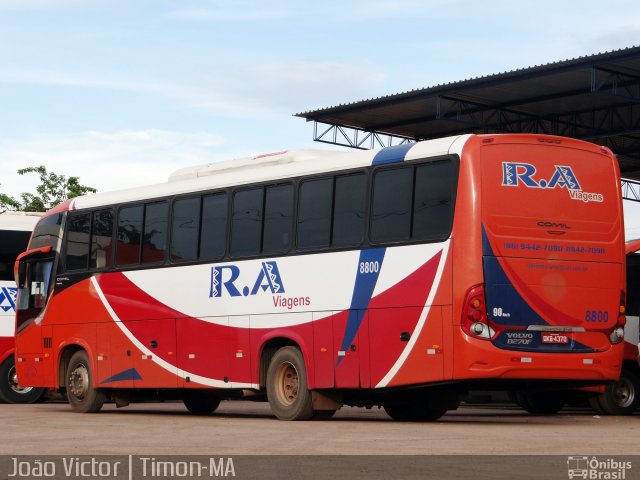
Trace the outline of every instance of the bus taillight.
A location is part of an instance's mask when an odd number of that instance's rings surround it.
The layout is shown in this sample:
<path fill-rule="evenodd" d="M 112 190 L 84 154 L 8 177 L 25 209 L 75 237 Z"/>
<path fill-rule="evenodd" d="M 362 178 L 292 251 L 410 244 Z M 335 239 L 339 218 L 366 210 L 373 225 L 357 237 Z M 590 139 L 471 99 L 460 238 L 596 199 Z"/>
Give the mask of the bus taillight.
<path fill-rule="evenodd" d="M 610 340 L 612 344 L 620 343 L 624 338 L 624 327 L 626 324 L 626 296 L 624 292 L 621 292 L 620 296 L 619 313 L 617 323 L 614 327 L 610 334 Z"/>
<path fill-rule="evenodd" d="M 461 325 L 464 332 L 473 337 L 489 340 L 493 337 L 493 331 L 489 326 L 485 299 L 484 288 L 482 284 L 473 287 L 468 291 L 464 305 Z"/>
<path fill-rule="evenodd" d="M 626 296 L 625 292 L 621 292 L 620 297 L 618 324 L 619 326 L 624 327 L 626 324 Z"/>

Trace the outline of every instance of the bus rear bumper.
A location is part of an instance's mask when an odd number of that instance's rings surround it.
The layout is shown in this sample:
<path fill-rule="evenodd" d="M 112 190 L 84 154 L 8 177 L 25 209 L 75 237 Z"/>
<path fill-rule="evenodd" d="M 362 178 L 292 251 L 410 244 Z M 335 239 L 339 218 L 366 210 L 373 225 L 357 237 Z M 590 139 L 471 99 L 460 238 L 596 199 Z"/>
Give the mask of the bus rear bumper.
<path fill-rule="evenodd" d="M 454 379 L 513 379 L 586 380 L 607 382 L 619 379 L 622 364 L 623 344 L 613 345 L 607 351 L 587 353 L 543 353 L 511 351 L 498 349 L 489 343 L 480 346 L 467 342 L 464 356 L 454 358 Z"/>

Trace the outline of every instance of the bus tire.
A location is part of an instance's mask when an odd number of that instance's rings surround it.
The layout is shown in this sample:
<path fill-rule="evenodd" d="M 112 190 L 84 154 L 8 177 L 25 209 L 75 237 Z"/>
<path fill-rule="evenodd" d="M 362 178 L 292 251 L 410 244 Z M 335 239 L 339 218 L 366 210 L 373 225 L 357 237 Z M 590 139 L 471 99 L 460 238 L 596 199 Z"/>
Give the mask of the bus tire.
<path fill-rule="evenodd" d="M 189 412 L 196 415 L 208 415 L 214 412 L 218 407 L 220 403 L 220 399 L 210 392 L 207 391 L 192 390 L 185 392 L 183 399 L 183 403 Z"/>
<path fill-rule="evenodd" d="M 93 375 L 87 353 L 83 350 L 79 350 L 73 354 L 70 360 L 66 371 L 65 384 L 67 397 L 73 411 L 80 413 L 96 413 L 100 411 L 106 399 L 105 391 L 93 387 Z"/>
<path fill-rule="evenodd" d="M 631 415 L 637 410 L 640 400 L 640 379 L 636 373 L 627 368 L 622 368 L 620 379 L 607 385 L 604 392 L 595 396 L 590 398 L 590 403 L 592 407 L 599 406 L 599 408 L 593 408 L 599 413 L 609 415 Z"/>
<path fill-rule="evenodd" d="M 271 409 L 277 418 L 281 420 L 310 420 L 314 415 L 311 392 L 308 388 L 307 375 L 303 355 L 297 347 L 288 346 L 280 349 L 274 354 L 268 366 L 266 386 L 268 399 Z"/>
<path fill-rule="evenodd" d="M 4 403 L 19 404 L 23 404 L 34 403 L 38 401 L 46 394 L 46 388 L 30 387 L 20 387 L 16 373 L 15 360 L 14 355 L 10 355 L 0 366 L 0 398 Z"/>
<path fill-rule="evenodd" d="M 549 415 L 558 413 L 565 405 L 566 401 L 565 397 L 562 393 L 554 392 L 537 392 L 519 391 L 515 393 L 517 401 L 520 406 L 529 413 L 539 415 Z"/>
<path fill-rule="evenodd" d="M 382 405 L 385 411 L 393 420 L 400 421 L 435 421 L 444 416 L 449 409 L 445 406 L 430 406 L 419 403 L 402 403 L 400 404 L 394 403 Z"/>
<path fill-rule="evenodd" d="M 313 419 L 316 420 L 327 420 L 333 417 L 337 410 L 317 410 L 314 412 Z"/>

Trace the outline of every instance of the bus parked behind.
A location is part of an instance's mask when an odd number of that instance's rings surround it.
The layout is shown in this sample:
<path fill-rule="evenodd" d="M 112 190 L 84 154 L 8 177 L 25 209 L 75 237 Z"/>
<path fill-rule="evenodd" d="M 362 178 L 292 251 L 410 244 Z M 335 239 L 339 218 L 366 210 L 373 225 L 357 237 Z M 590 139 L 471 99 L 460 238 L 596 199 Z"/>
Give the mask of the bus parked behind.
<path fill-rule="evenodd" d="M 640 405 L 640 366 L 638 362 L 639 354 L 640 289 L 640 240 L 628 241 L 626 245 L 627 311 L 627 322 L 625 326 L 623 366 L 619 380 L 604 387 L 598 395 L 591 396 L 589 400 L 593 409 L 602 414 L 623 415 L 629 415 L 634 413 Z"/>
<path fill-rule="evenodd" d="M 30 403 L 39 399 L 43 393 L 43 389 L 28 387 L 22 387 L 17 380 L 14 357 L 14 334 L 17 290 L 14 278 L 14 264 L 18 255 L 27 249 L 30 235 L 41 214 L 18 212 L 5 212 L 0 215 L 0 401 L 12 403 Z"/>

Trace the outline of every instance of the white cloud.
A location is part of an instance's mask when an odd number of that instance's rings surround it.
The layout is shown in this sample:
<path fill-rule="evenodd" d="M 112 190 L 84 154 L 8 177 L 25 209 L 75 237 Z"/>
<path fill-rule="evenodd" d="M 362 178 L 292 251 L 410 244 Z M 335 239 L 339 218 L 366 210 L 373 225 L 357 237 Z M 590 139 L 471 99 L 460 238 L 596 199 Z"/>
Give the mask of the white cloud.
<path fill-rule="evenodd" d="M 212 64 L 177 68 L 173 66 L 155 66 L 152 71 L 103 71 L 99 68 L 82 66 L 70 67 L 51 66 L 34 68 L 20 65 L 5 65 L 0 72 L 0 83 L 19 85 L 28 85 L 129 91 L 149 95 L 155 95 L 179 101 L 191 106 L 223 113 L 237 117 L 278 113 L 290 114 L 315 105 L 335 104 L 378 94 L 383 90 L 387 75 L 375 65 L 364 62 L 320 62 L 300 60 L 296 61 L 248 64 L 242 63 L 222 65 Z"/>
<path fill-rule="evenodd" d="M 222 138 L 208 133 L 192 133 L 150 129 L 151 130 L 106 132 L 93 131 L 63 136 L 42 136 L 21 140 L 0 140 L 0 191 L 15 197 L 24 191 L 33 191 L 38 179 L 34 174 L 19 176 L 16 169 L 30 166 L 45 165 L 49 171 L 68 176 L 78 176 L 82 184 L 94 187 L 101 191 L 106 191 L 164 182 L 170 173 L 185 166 L 206 163 L 217 157 L 217 151 L 224 142 Z"/>
<path fill-rule="evenodd" d="M 0 0 L 0 10 L 18 11 L 19 10 L 55 10 L 61 8 L 83 8 L 95 6 L 108 6 L 117 2 L 113 0 Z"/>
<path fill-rule="evenodd" d="M 187 21 L 206 22 L 218 21 L 231 22 L 261 22 L 285 18 L 290 14 L 286 11 L 273 8 L 261 9 L 252 3 L 239 8 L 237 4 L 233 9 L 229 10 L 219 7 L 209 7 L 187 8 L 169 12 L 168 18 Z"/>

